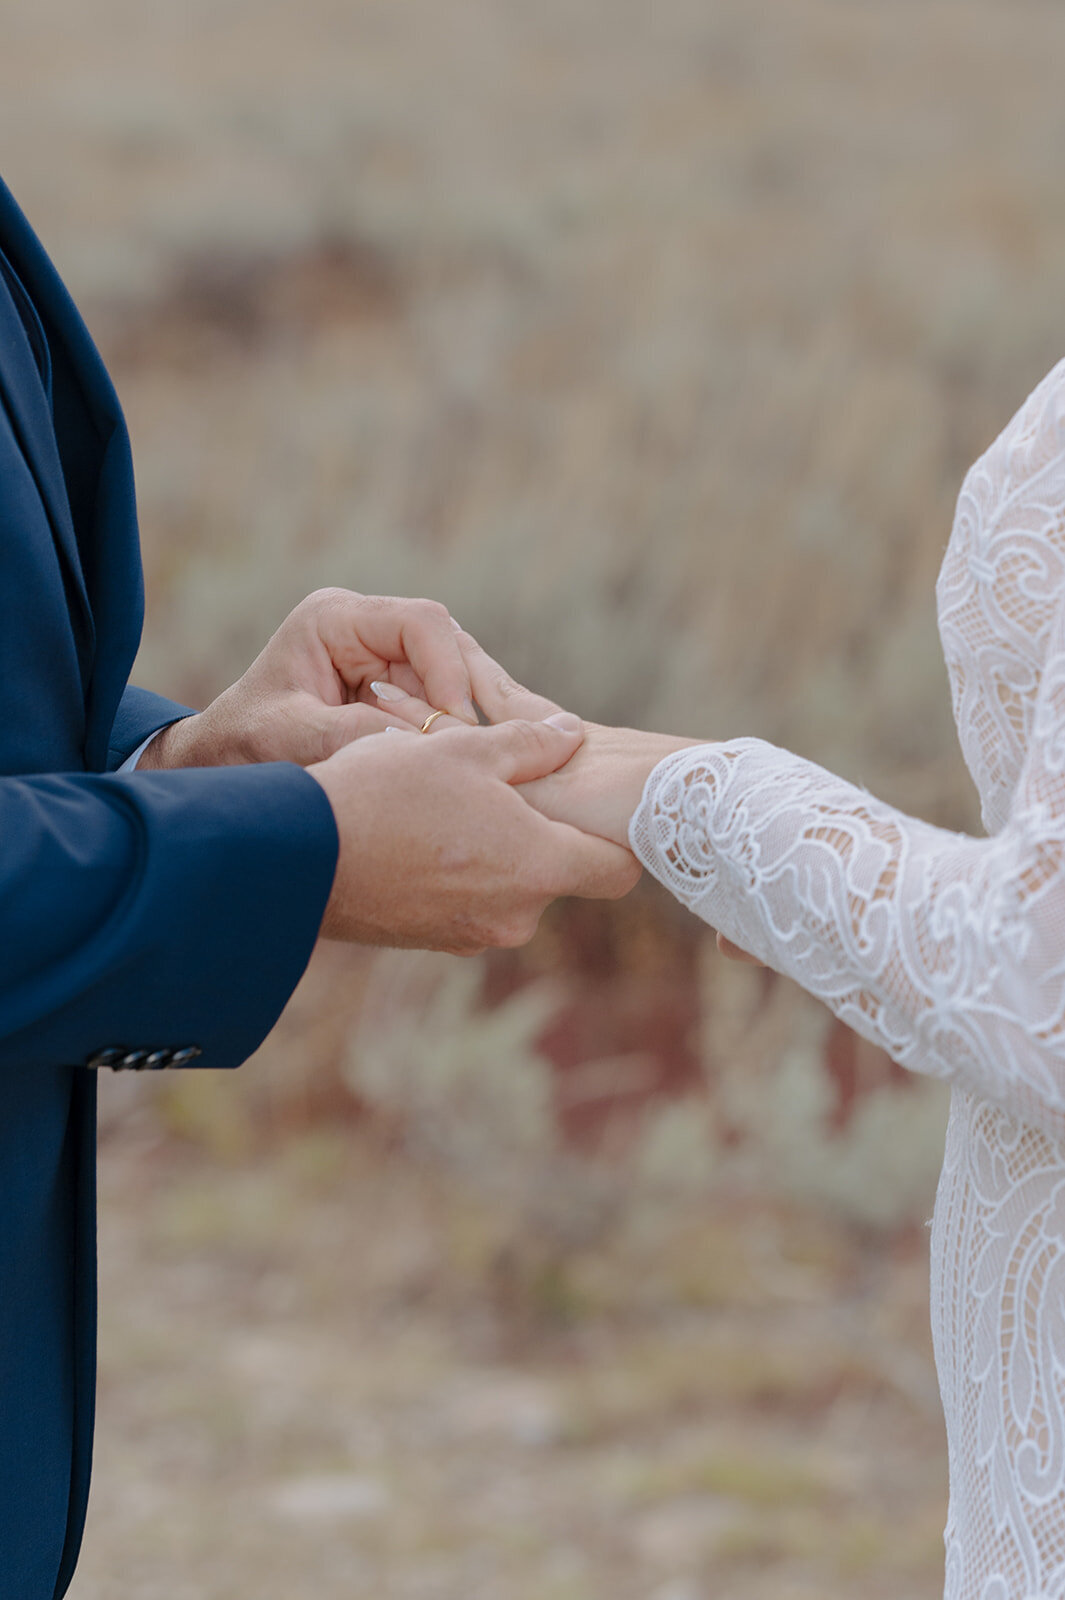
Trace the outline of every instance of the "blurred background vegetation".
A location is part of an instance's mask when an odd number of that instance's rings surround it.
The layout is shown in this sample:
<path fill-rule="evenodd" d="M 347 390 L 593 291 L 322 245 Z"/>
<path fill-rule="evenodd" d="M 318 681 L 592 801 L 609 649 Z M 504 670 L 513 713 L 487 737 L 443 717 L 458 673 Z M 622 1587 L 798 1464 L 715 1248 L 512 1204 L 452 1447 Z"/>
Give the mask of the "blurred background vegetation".
<path fill-rule="evenodd" d="M 239 673 L 292 604 L 319 583 L 438 596 L 522 677 L 588 716 L 716 737 L 752 732 L 796 748 L 933 822 L 975 828 L 977 810 L 955 746 L 932 593 L 962 474 L 1063 348 L 1065 14 L 1048 0 L 450 0 L 95 0 L 6 7 L 0 65 L 0 163 L 79 299 L 117 380 L 134 435 L 150 604 L 139 681 L 200 704 Z M 108 1083 L 101 1130 L 101 1422 L 93 1506 L 76 1600 L 232 1600 L 370 1595 L 389 1600 L 788 1600 L 933 1596 L 939 1589 L 946 1464 L 926 1330 L 926 1239 L 945 1105 L 781 981 L 719 963 L 705 932 L 650 886 L 617 907 L 559 906 L 529 949 L 480 961 L 322 949 L 270 1042 L 239 1075 L 188 1074 L 161 1088 Z"/>

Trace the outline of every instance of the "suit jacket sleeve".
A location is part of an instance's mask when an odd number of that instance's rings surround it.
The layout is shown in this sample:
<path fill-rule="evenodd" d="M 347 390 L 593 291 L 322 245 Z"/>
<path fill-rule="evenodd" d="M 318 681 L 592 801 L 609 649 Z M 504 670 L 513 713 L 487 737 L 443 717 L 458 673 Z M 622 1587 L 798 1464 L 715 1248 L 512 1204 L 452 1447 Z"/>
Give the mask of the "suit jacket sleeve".
<path fill-rule="evenodd" d="M 131 686 L 126 688 L 115 716 L 107 759 L 107 771 L 116 771 L 129 756 L 152 734 L 173 722 L 193 714 L 192 709 L 149 691 Z"/>
<path fill-rule="evenodd" d="M 0 1071 L 82 1063 L 100 1049 L 201 1048 L 198 1066 L 235 1067 L 255 1049 L 273 1025 L 309 959 L 332 884 L 338 848 L 333 812 L 320 785 L 297 765 L 277 764 L 116 775 L 0 777 Z"/>

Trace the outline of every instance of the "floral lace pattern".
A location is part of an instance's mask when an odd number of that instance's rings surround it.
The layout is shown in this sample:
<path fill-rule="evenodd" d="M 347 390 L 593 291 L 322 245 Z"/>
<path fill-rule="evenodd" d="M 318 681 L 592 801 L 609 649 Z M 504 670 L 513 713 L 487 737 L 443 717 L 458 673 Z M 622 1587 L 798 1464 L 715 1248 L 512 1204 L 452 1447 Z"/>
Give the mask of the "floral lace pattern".
<path fill-rule="evenodd" d="M 1049 374 L 965 479 L 937 589 L 940 629 L 962 749 L 980 795 L 987 839 L 954 834 L 917 821 L 798 757 L 754 739 L 694 747 L 669 756 L 652 773 L 629 833 L 638 858 L 693 912 L 824 1001 L 839 1017 L 908 1067 L 952 1083 L 952 1109 L 932 1232 L 932 1322 L 951 1464 L 946 1571 L 947 1600 L 1065 1600 L 1065 361 Z"/>

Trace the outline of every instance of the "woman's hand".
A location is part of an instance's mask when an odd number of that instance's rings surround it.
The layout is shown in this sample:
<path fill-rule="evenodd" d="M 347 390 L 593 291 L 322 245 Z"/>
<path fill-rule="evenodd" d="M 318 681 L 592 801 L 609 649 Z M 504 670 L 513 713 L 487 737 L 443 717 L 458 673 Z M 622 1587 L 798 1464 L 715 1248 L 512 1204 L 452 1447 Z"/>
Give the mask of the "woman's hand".
<path fill-rule="evenodd" d="M 584 723 L 585 741 L 566 765 L 547 776 L 520 786 L 523 797 L 549 818 L 601 836 L 618 844 L 627 844 L 630 820 L 640 804 L 647 778 L 658 762 L 673 752 L 707 742 L 649 732 Z M 729 959 L 755 965 L 763 963 L 718 932 L 717 949 Z"/>
<path fill-rule="evenodd" d="M 545 816 L 628 847 L 628 824 L 638 805 L 650 770 L 666 755 L 700 741 L 659 734 L 584 723 L 585 739 L 580 751 L 557 773 L 520 786 L 522 796 Z M 479 660 L 471 666 L 471 679 L 478 702 L 493 724 L 531 716 L 539 720 L 558 711 L 554 704 L 521 688 L 476 647 Z M 458 726 L 455 718 L 435 714 L 431 704 L 394 683 L 378 681 L 372 686 L 383 709 L 417 731 L 431 718 L 430 735 Z"/>
<path fill-rule="evenodd" d="M 670 735 L 585 723 L 585 743 L 566 766 L 546 777 L 521 786 L 522 796 L 544 815 L 621 844 L 628 844 L 629 823 L 641 800 L 646 781 L 653 768 L 667 755 L 700 742 Z"/>
<path fill-rule="evenodd" d="M 545 815 L 627 847 L 629 822 L 638 805 L 649 772 L 666 754 L 702 741 L 585 723 L 585 741 L 578 756 L 549 779 L 520 786 L 523 797 Z M 473 697 L 488 721 L 494 725 L 516 719 L 542 720 L 562 708 L 522 686 L 468 634 L 460 631 L 457 638 L 469 672 Z M 374 684 L 382 705 L 392 714 L 420 728 L 434 708 L 387 685 Z M 451 719 L 439 718 L 430 732 L 446 727 Z"/>
<path fill-rule="evenodd" d="M 566 765 L 550 775 L 518 786 L 524 799 L 551 820 L 561 822 L 627 847 L 629 823 L 640 802 L 649 773 L 663 758 L 677 750 L 707 742 L 669 735 L 584 723 L 584 743 Z M 542 719 L 560 710 L 555 704 L 520 685 L 465 632 L 459 638 L 476 702 L 493 725 L 519 718 Z M 416 732 L 432 717 L 429 735 L 460 725 L 451 716 L 434 714 L 434 706 L 394 682 L 378 681 L 372 687 L 389 714 Z M 763 964 L 719 933 L 717 937 L 718 950 L 729 959 L 756 965 Z"/>

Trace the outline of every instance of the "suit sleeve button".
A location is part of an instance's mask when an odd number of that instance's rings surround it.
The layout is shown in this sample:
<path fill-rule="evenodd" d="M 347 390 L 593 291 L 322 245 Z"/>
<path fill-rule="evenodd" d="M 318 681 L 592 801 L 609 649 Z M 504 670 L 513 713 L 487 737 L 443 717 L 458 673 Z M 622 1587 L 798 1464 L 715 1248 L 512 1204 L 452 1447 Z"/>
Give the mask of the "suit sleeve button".
<path fill-rule="evenodd" d="M 95 1052 L 87 1058 L 86 1067 L 95 1070 L 115 1067 L 121 1060 L 125 1054 L 125 1047 L 108 1047 Z"/>
<path fill-rule="evenodd" d="M 115 1065 L 115 1070 L 141 1070 L 144 1066 L 150 1053 L 143 1048 L 125 1053 Z"/>
<path fill-rule="evenodd" d="M 202 1048 L 193 1044 L 174 1051 L 171 1056 L 170 1065 L 175 1068 L 186 1066 L 202 1055 Z"/>
<path fill-rule="evenodd" d="M 155 1071 L 169 1067 L 173 1058 L 173 1051 L 169 1047 L 151 1052 L 142 1063 L 144 1070 Z"/>

